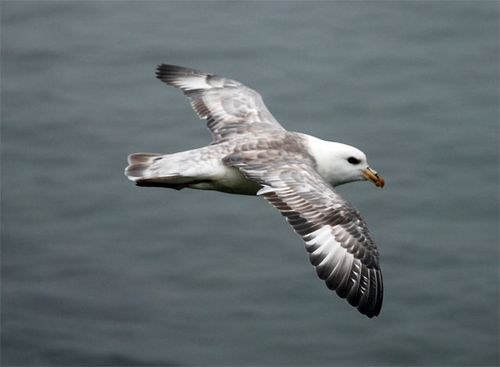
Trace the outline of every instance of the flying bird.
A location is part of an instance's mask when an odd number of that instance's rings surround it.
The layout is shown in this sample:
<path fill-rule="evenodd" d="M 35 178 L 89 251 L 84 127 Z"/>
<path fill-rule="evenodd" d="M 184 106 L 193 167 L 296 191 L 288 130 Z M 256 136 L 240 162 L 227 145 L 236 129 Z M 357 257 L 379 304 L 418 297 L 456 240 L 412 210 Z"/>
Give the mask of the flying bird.
<path fill-rule="evenodd" d="M 237 81 L 216 75 L 180 66 L 162 64 L 157 66 L 156 77 L 169 85 L 180 89 L 189 99 L 192 107 L 199 117 L 205 120 L 212 135 L 212 144 L 200 148 L 171 154 L 137 153 L 129 155 L 125 175 L 138 186 L 170 188 L 180 190 L 185 188 L 222 191 L 226 193 L 261 196 L 282 213 L 297 234 L 303 239 L 311 263 L 328 288 L 370 318 L 380 314 L 383 298 L 383 284 L 378 249 L 358 211 L 335 191 L 334 187 L 349 182 L 367 180 L 372 182 L 378 187 L 384 187 L 384 179 L 368 165 L 366 155 L 357 148 L 342 143 L 327 141 L 302 133 L 287 131 L 272 115 L 257 92 Z"/>

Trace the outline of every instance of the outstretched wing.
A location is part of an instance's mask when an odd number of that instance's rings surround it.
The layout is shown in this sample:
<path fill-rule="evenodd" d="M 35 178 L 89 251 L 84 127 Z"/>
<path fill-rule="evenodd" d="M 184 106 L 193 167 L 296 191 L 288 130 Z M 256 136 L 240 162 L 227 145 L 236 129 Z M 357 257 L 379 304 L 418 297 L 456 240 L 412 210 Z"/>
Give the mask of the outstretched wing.
<path fill-rule="evenodd" d="M 193 108 L 200 118 L 207 120 L 207 125 L 211 132 L 215 143 L 223 140 L 230 135 L 266 129 L 284 130 L 268 110 L 257 92 L 236 81 L 215 75 L 179 66 L 162 64 L 157 67 L 156 75 L 159 79 L 170 85 L 181 89 L 190 100 Z"/>
<path fill-rule="evenodd" d="M 339 196 L 316 172 L 310 165 L 299 161 L 283 161 L 269 165 L 246 159 L 240 155 L 226 157 L 226 163 L 239 168 L 248 177 L 264 186 L 257 194 L 262 196 L 285 216 L 288 222 L 303 239 L 311 262 L 320 278 L 325 281 L 328 288 L 335 291 L 341 298 L 346 298 L 349 303 L 370 318 L 380 313 L 383 299 L 383 281 L 378 259 L 378 251 L 365 223 L 356 209 Z"/>

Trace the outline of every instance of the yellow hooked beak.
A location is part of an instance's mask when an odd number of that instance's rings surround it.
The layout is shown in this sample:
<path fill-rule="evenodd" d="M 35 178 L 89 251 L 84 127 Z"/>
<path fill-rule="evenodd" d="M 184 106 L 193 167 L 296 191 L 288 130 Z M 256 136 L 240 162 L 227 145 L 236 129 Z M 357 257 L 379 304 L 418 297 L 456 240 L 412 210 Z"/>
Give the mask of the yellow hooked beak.
<path fill-rule="evenodd" d="M 368 180 L 372 181 L 377 187 L 383 188 L 385 184 L 383 177 L 379 176 L 377 172 L 369 167 L 367 167 L 363 172 L 363 177 Z"/>

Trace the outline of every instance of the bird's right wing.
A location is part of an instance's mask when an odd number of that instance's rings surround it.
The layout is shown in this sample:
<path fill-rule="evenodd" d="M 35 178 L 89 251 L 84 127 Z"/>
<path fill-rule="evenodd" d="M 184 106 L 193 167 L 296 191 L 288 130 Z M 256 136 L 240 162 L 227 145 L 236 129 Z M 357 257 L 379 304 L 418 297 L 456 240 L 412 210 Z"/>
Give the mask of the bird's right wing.
<path fill-rule="evenodd" d="M 368 228 L 356 209 L 339 196 L 328 183 L 323 180 L 312 166 L 303 162 L 286 160 L 275 163 L 259 163 L 257 159 L 246 159 L 242 153 L 225 158 L 225 163 L 238 168 L 250 179 L 256 181 L 264 187 L 257 194 L 262 196 L 285 216 L 288 222 L 304 241 L 310 260 L 320 278 L 325 281 L 328 288 L 335 291 L 342 298 L 346 298 L 349 303 L 370 318 L 380 313 L 383 299 L 383 288 L 382 275 L 379 265 L 377 248 L 369 233 Z"/>
<path fill-rule="evenodd" d="M 190 99 L 192 107 L 201 119 L 206 119 L 208 127 L 212 133 L 214 142 L 218 142 L 233 134 L 243 134 L 249 131 L 255 131 L 268 129 L 285 131 L 283 128 L 267 109 L 261 97 L 258 93 L 239 82 L 212 74 L 179 66 L 162 64 L 157 67 L 156 75 L 159 79 L 168 84 L 182 90 L 186 96 Z"/>

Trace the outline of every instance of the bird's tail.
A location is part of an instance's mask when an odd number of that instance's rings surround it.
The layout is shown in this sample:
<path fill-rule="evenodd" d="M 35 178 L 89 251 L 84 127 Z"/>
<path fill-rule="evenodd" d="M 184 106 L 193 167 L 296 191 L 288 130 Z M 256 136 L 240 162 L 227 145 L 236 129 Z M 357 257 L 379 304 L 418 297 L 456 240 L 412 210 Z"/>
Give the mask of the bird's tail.
<path fill-rule="evenodd" d="M 194 178 L 181 174 L 181 160 L 178 154 L 163 155 L 154 153 L 135 153 L 128 156 L 128 165 L 125 170 L 125 175 L 139 186 L 162 187 L 181 189 L 193 182 Z"/>
<path fill-rule="evenodd" d="M 212 183 L 224 177 L 227 169 L 222 162 L 222 158 L 228 153 L 228 147 L 221 145 L 210 145 L 205 147 L 164 155 L 152 153 L 136 153 L 129 155 L 128 160 L 129 165 L 125 170 L 125 175 L 139 186 L 145 186 L 164 187 L 178 189 L 188 187 L 200 189 L 214 189 Z"/>
<path fill-rule="evenodd" d="M 144 177 L 151 176 L 150 168 L 155 161 L 156 161 L 163 156 L 161 154 L 151 153 L 135 153 L 128 156 L 128 165 L 125 170 L 125 174 L 130 180 L 135 181 Z"/>

